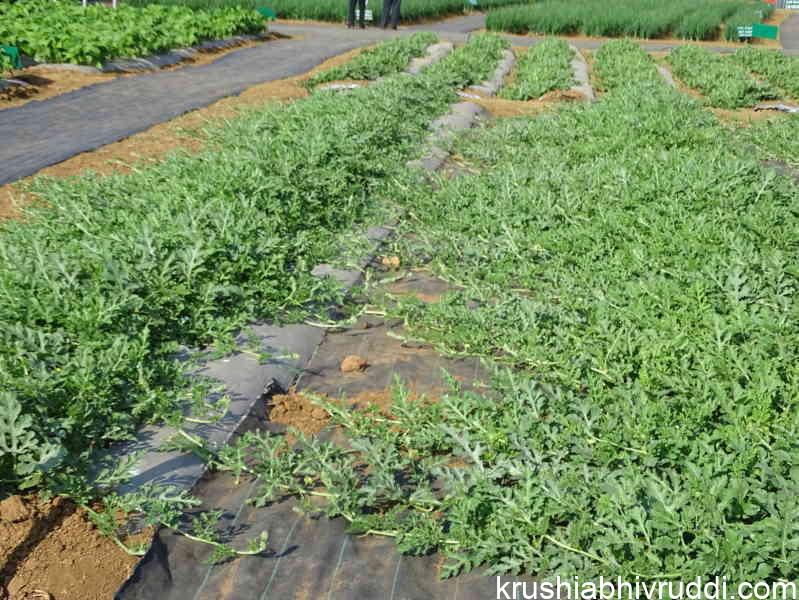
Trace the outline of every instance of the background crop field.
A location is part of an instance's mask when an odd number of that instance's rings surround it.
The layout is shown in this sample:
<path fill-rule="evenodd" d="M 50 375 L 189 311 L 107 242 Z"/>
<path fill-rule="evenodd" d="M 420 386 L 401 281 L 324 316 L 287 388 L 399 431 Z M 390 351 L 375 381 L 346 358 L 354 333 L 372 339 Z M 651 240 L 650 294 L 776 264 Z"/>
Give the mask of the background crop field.
<path fill-rule="evenodd" d="M 673 36 L 685 39 L 710 40 L 720 37 L 723 23 L 744 23 L 749 25 L 760 21 L 773 13 L 774 7 L 766 3 L 747 0 L 674 0 L 667 2 L 660 0 L 605 0 L 598 2 L 591 0 L 542 0 L 528 5 L 502 8 L 490 12 L 487 19 L 487 29 L 492 30 L 519 33 L 529 32 L 558 35 L 581 34 L 590 36 L 656 38 Z M 737 32 L 729 30 L 725 35 L 730 39 L 737 39 Z"/>
<path fill-rule="evenodd" d="M 197 11 L 182 7 L 153 5 L 138 9 L 122 3 L 116 10 L 95 3 L 84 9 L 79 3 L 60 0 L 23 0 L 12 4 L 0 3 L 0 43 L 19 47 L 21 52 L 41 62 L 100 65 L 108 59 L 142 57 L 159 51 L 190 46 L 204 40 L 224 38 L 243 33 L 258 33 L 265 29 L 266 23 L 263 17 L 253 10 L 234 6 Z"/>
<path fill-rule="evenodd" d="M 268 6 L 277 12 L 278 18 L 289 19 L 301 19 L 340 22 L 346 19 L 347 7 L 346 0 L 129 0 L 133 4 L 144 5 L 152 3 L 175 5 L 203 8 L 210 6 L 220 6 L 239 5 L 251 7 Z M 466 0 L 402 0 L 402 20 L 406 22 L 465 13 L 476 9 Z M 486 10 L 496 7 L 524 3 L 532 0 L 482 0 L 477 8 Z M 382 13 L 382 0 L 369 0 L 368 9 L 373 11 L 376 23 Z"/>

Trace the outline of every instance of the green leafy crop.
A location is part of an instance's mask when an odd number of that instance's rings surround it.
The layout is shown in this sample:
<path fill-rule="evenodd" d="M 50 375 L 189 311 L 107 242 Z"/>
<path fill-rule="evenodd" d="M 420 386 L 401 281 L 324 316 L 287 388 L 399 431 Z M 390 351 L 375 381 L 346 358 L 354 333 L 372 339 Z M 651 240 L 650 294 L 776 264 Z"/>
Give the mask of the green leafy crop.
<path fill-rule="evenodd" d="M 780 50 L 769 50 L 749 46 L 736 51 L 733 57 L 734 61 L 749 71 L 764 79 L 771 85 L 780 90 L 789 98 L 795 99 L 799 98 L 799 58 L 786 56 Z"/>
<path fill-rule="evenodd" d="M 267 3 L 263 0 L 128 0 L 132 5 L 139 6 L 154 4 L 174 5 L 202 9 L 224 6 L 240 6 L 251 8 L 267 5 L 278 13 L 278 18 L 291 19 L 307 19 L 338 22 L 344 21 L 347 15 L 347 4 L 338 0 L 271 0 Z M 468 0 L 402 0 L 402 21 L 417 21 L 421 19 L 431 19 L 469 12 L 475 8 Z M 478 7 L 483 9 L 520 3 L 527 0 L 481 0 Z M 373 1 L 368 8 L 373 11 L 375 22 L 380 19 L 382 12 L 382 2 Z"/>
<path fill-rule="evenodd" d="M 721 56 L 707 49 L 696 46 L 683 46 L 672 51 L 668 58 L 675 75 L 687 85 L 700 91 L 713 107 L 733 109 L 731 108 L 751 107 L 759 101 L 776 97 L 776 92 L 768 84 L 760 82 L 753 77 L 748 70 L 729 58 Z"/>
<path fill-rule="evenodd" d="M 631 40 L 614 40 L 603 45 L 596 53 L 594 68 L 604 90 L 608 91 L 633 84 L 639 84 L 646 83 L 663 85 L 664 81 L 659 73 L 651 56 Z"/>
<path fill-rule="evenodd" d="M 12 4 L 0 3 L 0 41 L 17 46 L 21 52 L 41 62 L 70 63 L 100 66 L 104 61 L 124 57 L 142 57 L 159 51 L 190 46 L 205 40 L 226 38 L 235 34 L 260 32 L 264 30 L 264 18 L 253 10 L 235 7 L 220 8 L 207 11 L 193 11 L 187 8 L 152 5 L 139 9 L 122 4 L 115 10 L 100 4 L 93 4 L 84 9 L 79 3 L 60 0 L 23 0 Z"/>
<path fill-rule="evenodd" d="M 129 437 L 142 422 L 179 416 L 188 381 L 175 355 L 181 346 L 198 347 L 228 337 L 238 328 L 255 319 L 300 320 L 322 304 L 340 300 L 341 292 L 331 281 L 314 278 L 310 270 L 338 253 L 336 239 L 366 216 L 379 189 L 400 172 L 400 167 L 426 134 L 430 122 L 455 100 L 454 87 L 480 81 L 492 71 L 505 42 L 494 36 L 481 34 L 417 77 L 400 75 L 346 95 L 319 94 L 286 106 L 270 106 L 253 111 L 211 133 L 209 149 L 194 155 L 174 155 L 158 165 L 126 175 L 96 177 L 89 175 L 72 180 L 35 180 L 31 188 L 44 202 L 27 207 L 23 220 L 0 223 L 0 320 L 0 389 L 4 390 L 2 432 L 4 449 L 0 463 L 0 479 L 15 486 L 29 484 L 29 467 L 59 452 L 51 467 L 67 468 L 90 457 L 95 450 Z"/>
<path fill-rule="evenodd" d="M 479 355 L 498 365 L 497 377 L 486 395 L 457 388 L 436 402 L 410 402 L 401 389 L 388 416 L 320 402 L 348 436 L 346 448 L 303 439 L 294 452 L 283 451 L 281 439 L 259 436 L 247 439 L 253 472 L 263 475 L 257 503 L 284 493 L 320 497 L 324 511 L 347 518 L 355 532 L 395 536 L 399 549 L 413 554 L 438 550 L 447 558 L 443 576 L 486 566 L 491 573 L 593 577 L 608 572 L 627 578 L 687 579 L 711 573 L 738 580 L 796 580 L 799 561 L 797 486 L 799 415 L 799 337 L 797 304 L 796 183 L 762 167 L 750 150 L 739 145 L 701 104 L 659 82 L 643 81 L 613 88 L 597 104 L 572 106 L 539 118 L 506 120 L 466 136 L 457 147 L 471 174 L 437 180 L 431 189 L 402 184 L 389 195 L 408 208 L 398 247 L 407 263 L 423 256 L 428 269 L 458 286 L 437 304 L 408 299 L 385 304 L 389 316 L 405 319 L 407 334 L 451 353 Z"/>
<path fill-rule="evenodd" d="M 571 62 L 574 56 L 574 52 L 564 40 L 549 39 L 525 52 L 519 60 L 516 69 L 516 78 L 512 85 L 505 88 L 501 91 L 501 97 L 516 100 L 523 100 L 536 99 L 550 91 L 569 89 L 575 84 Z"/>
<path fill-rule="evenodd" d="M 437 41 L 437 37 L 433 34 L 428 32 L 420 32 L 406 38 L 399 38 L 382 43 L 375 47 L 365 50 L 347 63 L 320 73 L 308 80 L 307 85 L 311 87 L 327 82 L 346 79 L 361 80 L 375 80 L 383 76 L 397 73 L 407 68 L 410 60 L 423 55 L 427 47 Z"/>

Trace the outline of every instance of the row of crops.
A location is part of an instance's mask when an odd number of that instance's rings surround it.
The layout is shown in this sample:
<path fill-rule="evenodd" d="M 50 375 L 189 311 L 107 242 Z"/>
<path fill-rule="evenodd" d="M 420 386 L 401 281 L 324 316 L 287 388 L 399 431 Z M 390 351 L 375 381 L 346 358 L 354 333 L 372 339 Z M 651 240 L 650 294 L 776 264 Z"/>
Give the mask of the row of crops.
<path fill-rule="evenodd" d="M 322 304 L 339 301 L 341 293 L 333 282 L 312 277 L 313 266 L 337 256 L 339 236 L 370 215 L 375 197 L 420 144 L 431 121 L 457 99 L 456 89 L 488 78 L 506 44 L 492 35 L 479 35 L 418 76 L 394 75 L 375 85 L 343 95 L 322 92 L 287 106 L 266 106 L 211 132 L 207 149 L 197 154 L 175 155 L 157 165 L 125 175 L 58 180 L 36 179 L 29 189 L 42 201 L 25 209 L 24 218 L 0 224 L 0 352 L 0 489 L 42 484 L 75 495 L 82 471 L 98 449 L 131 436 L 144 421 L 180 420 L 182 406 L 205 387 L 189 386 L 183 366 L 174 360 L 179 347 L 199 347 L 211 343 L 227 348 L 234 332 L 254 319 L 301 320 Z M 410 48 L 435 40 L 424 34 L 398 42 Z M 388 61 L 384 74 L 406 67 Z"/>
<path fill-rule="evenodd" d="M 397 244 L 404 265 L 428 269 L 455 285 L 438 303 L 395 297 L 383 306 L 389 317 L 403 319 L 409 336 L 434 344 L 444 353 L 478 355 L 497 367 L 488 394 L 454 388 L 435 403 L 414 402 L 400 389 L 394 407 L 379 417 L 321 402 L 352 445 L 305 441 L 289 453 L 281 436 L 245 437 L 241 450 L 258 449 L 251 469 L 268 479 L 256 499 L 263 503 L 284 492 L 303 494 L 323 481 L 328 515 L 346 515 L 355 531 L 393 535 L 401 551 L 419 555 L 436 550 L 446 556 L 445 577 L 486 565 L 489 572 L 590 579 L 610 572 L 627 580 L 690 580 L 709 573 L 737 581 L 796 581 L 799 549 L 796 539 L 799 412 L 799 336 L 797 326 L 797 182 L 763 167 L 756 152 L 744 145 L 699 102 L 666 85 L 649 56 L 631 42 L 613 42 L 594 57 L 605 93 L 597 104 L 569 105 L 550 115 L 501 121 L 460 139 L 456 149 L 464 174 L 439 178 L 428 188 L 401 178 L 384 196 L 407 209 Z"/>
<path fill-rule="evenodd" d="M 727 40 L 738 41 L 737 26 L 749 26 L 769 18 L 774 13 L 774 6 L 768 3 L 748 0 L 674 0 L 667 2 L 659 0 L 604 0 L 600 3 L 589 0 L 541 0 L 491 11 L 487 19 L 487 29 L 522 34 L 530 32 L 557 35 L 581 34 L 590 36 L 654 38 L 673 37 L 694 40 L 716 40 L 722 33 Z"/>
<path fill-rule="evenodd" d="M 159 4 L 185 6 L 203 9 L 209 7 L 234 5 L 254 7 L 266 5 L 275 10 L 279 18 L 292 19 L 303 19 L 336 22 L 342 22 L 347 16 L 347 2 L 339 0 L 267 0 L 129 0 L 128 4 L 137 5 Z M 402 0 L 402 21 L 414 21 L 437 18 L 470 12 L 476 9 L 485 10 L 508 5 L 524 3 L 531 0 L 481 0 L 476 4 L 466 0 Z M 379 20 L 382 13 L 382 0 L 370 0 L 369 9 L 373 11 L 375 20 Z"/>
<path fill-rule="evenodd" d="M 799 98 L 799 61 L 776 51 L 748 47 L 740 49 L 730 56 L 721 56 L 706 49 L 694 46 L 685 46 L 674 50 L 669 54 L 667 61 L 673 72 L 684 84 L 699 91 L 713 107 L 731 109 L 749 107 L 766 100 Z"/>
<path fill-rule="evenodd" d="M 69 63 L 99 66 L 107 60 L 123 57 L 140 57 L 166 50 L 190 46 L 206 40 L 222 39 L 238 34 L 261 33 L 265 28 L 264 18 L 254 10 L 236 6 L 227 6 L 198 11 L 184 7 L 153 5 L 135 9 L 123 2 L 116 10 L 98 3 L 84 8 L 79 3 L 66 0 L 21 0 L 14 3 L 0 2 L 0 44 L 17 47 L 22 53 L 40 62 Z M 0 63 L 0 71 L 11 68 L 10 63 Z"/>
<path fill-rule="evenodd" d="M 180 406 L 196 392 L 174 357 L 183 346 L 230 345 L 231 334 L 253 319 L 302 320 L 316 306 L 341 300 L 340 289 L 311 275 L 312 266 L 336 257 L 341 236 L 382 208 L 405 208 L 396 247 L 403 265 L 425 268 L 456 285 L 437 303 L 393 298 L 380 308 L 405 322 L 407 334 L 452 354 L 482 356 L 496 371 L 487 391 L 452 390 L 435 403 L 414 402 L 400 390 L 389 414 L 353 413 L 322 403 L 353 443 L 346 447 L 304 438 L 289 453 L 285 437 L 254 433 L 241 438 L 239 451 L 220 453 L 217 465 L 260 475 L 256 504 L 325 486 L 317 509 L 349 519 L 353 532 L 393 535 L 401 552 L 443 554 L 445 577 L 484 566 L 497 573 L 681 579 L 712 573 L 738 580 L 796 580 L 799 550 L 796 539 L 799 394 L 797 311 L 796 182 L 762 167 L 760 157 L 796 155 L 799 118 L 771 124 L 772 141 L 759 152 L 719 123 L 702 103 L 667 86 L 652 57 L 630 40 L 608 42 L 594 57 L 594 73 L 604 94 L 596 104 L 569 105 L 539 118 L 507 119 L 463 137 L 454 150 L 464 173 L 423 185 L 401 165 L 416 152 L 432 121 L 457 99 L 454 90 L 488 78 L 507 43 L 492 34 L 481 34 L 417 77 L 396 74 L 435 37 L 421 34 L 388 42 L 317 78 L 319 82 L 348 77 L 384 80 L 347 94 L 316 93 L 291 105 L 253 110 L 210 133 L 206 151 L 177 156 L 129 175 L 34 181 L 31 188 L 42 201 L 0 229 L 0 349 L 0 488 L 43 486 L 89 499 L 80 475 L 96 449 L 129 437 L 143 421 L 180 420 Z M 795 62 L 750 48 L 715 62 L 698 49 L 685 47 L 668 59 L 682 80 L 697 71 L 734 67 L 763 84 L 789 90 Z M 524 99 L 571 86 L 571 48 L 552 39 L 523 54 L 507 97 Z M 156 493 L 153 501 L 108 499 L 109 506 L 147 511 L 153 523 L 164 522 Z"/>

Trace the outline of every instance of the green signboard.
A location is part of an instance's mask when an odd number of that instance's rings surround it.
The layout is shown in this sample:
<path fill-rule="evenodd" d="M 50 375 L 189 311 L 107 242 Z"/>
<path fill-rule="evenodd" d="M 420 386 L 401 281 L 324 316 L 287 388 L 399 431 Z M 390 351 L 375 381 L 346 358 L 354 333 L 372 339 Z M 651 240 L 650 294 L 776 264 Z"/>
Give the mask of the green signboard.
<path fill-rule="evenodd" d="M 752 28 L 752 36 L 758 38 L 771 39 L 775 40 L 778 39 L 779 33 L 779 27 L 775 26 L 768 25 L 762 24 L 755 24 Z"/>
<path fill-rule="evenodd" d="M 274 9 L 266 7 L 260 7 L 256 9 L 264 18 L 273 20 L 277 18 L 277 15 Z"/>
<path fill-rule="evenodd" d="M 757 38 L 772 39 L 778 39 L 780 27 L 762 24 L 755 24 L 750 26 L 741 26 L 737 28 L 738 37 L 741 39 Z"/>
<path fill-rule="evenodd" d="M 21 57 L 18 48 L 13 46 L 8 46 L 0 45 L 0 53 L 1 53 L 7 56 L 11 59 L 12 67 L 16 69 L 22 68 Z"/>

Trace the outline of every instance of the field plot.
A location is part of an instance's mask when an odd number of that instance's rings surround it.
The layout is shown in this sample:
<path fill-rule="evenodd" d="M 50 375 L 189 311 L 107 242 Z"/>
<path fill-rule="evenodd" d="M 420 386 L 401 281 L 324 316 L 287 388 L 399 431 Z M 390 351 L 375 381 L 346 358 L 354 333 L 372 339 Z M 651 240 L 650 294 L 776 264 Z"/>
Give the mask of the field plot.
<path fill-rule="evenodd" d="M 270 0 L 267 5 L 276 11 L 278 18 L 285 19 L 313 20 L 335 22 L 343 22 L 347 15 L 347 4 L 338 0 Z M 440 18 L 469 12 L 475 9 L 467 0 L 402 0 L 402 20 L 411 22 L 426 19 Z M 131 0 L 133 5 L 147 5 L 152 3 L 200 8 L 223 6 L 241 6 L 254 8 L 265 4 L 258 0 Z M 523 3 L 530 0 L 484 0 L 479 3 L 480 11 L 496 7 Z M 373 11 L 374 18 L 377 22 L 382 14 L 382 1 L 372 0 L 368 9 Z"/>
<path fill-rule="evenodd" d="M 491 11 L 487 19 L 487 29 L 522 34 L 530 32 L 542 34 L 567 35 L 581 34 L 586 36 L 654 38 L 674 37 L 693 40 L 715 40 L 723 34 L 727 40 L 738 41 L 736 25 L 761 22 L 773 13 L 774 7 L 768 3 L 745 0 L 680 0 L 665 2 L 658 0 L 609 0 L 599 3 L 588 0 L 544 0 L 527 5 L 512 6 Z"/>
<path fill-rule="evenodd" d="M 34 180 L 27 189 L 38 198 L 16 219 L 0 224 L 0 498 L 32 489 L 67 497 L 120 549 L 127 543 L 118 519 L 127 515 L 206 545 L 211 563 L 190 571 L 199 598 L 207 581 L 259 586 L 256 597 L 266 597 L 281 561 L 297 557 L 289 542 L 297 526 L 309 540 L 321 526 L 393 544 L 400 553 L 429 559 L 426 567 L 443 579 L 477 573 L 591 578 L 610 573 L 628 580 L 691 580 L 711 573 L 737 581 L 799 579 L 799 447 L 799 280 L 797 244 L 799 181 L 767 165 L 796 166 L 799 117 L 780 117 L 739 129 L 723 125 L 710 108 L 747 109 L 761 100 L 795 95 L 796 61 L 749 47 L 725 58 L 696 45 L 680 47 L 665 59 L 678 79 L 705 99 L 669 86 L 655 58 L 630 39 L 610 41 L 590 57 L 598 101 L 560 104 L 537 117 L 498 119 L 446 141 L 453 144 L 443 171 L 424 180 L 409 164 L 462 91 L 491 77 L 509 42 L 491 33 L 479 33 L 416 76 L 401 72 L 438 37 L 419 33 L 383 43 L 310 77 L 294 103 L 253 108 L 208 131 L 205 146 L 123 174 Z M 125 496 L 114 491 L 128 464 L 103 475 L 100 489 L 86 477 L 98 452 L 132 436 L 142 424 L 213 418 L 204 402 L 213 384 L 190 377 L 189 369 L 210 352 L 224 357 L 253 320 L 295 324 L 308 320 L 339 332 L 370 319 L 392 323 L 393 353 L 419 351 L 417 367 L 431 389 L 431 366 L 464 358 L 429 399 L 414 394 L 414 381 L 397 381 L 393 391 L 335 399 L 338 384 L 311 370 L 321 395 L 290 393 L 270 398 L 273 422 L 297 428 L 249 430 L 225 448 L 207 447 L 183 432 L 188 444 L 242 502 L 238 513 L 194 512 L 200 499 L 151 486 Z M 702 15 L 647 0 L 613 3 L 587 17 L 588 4 L 543 2 L 492 13 L 490 27 L 556 33 L 713 39 L 756 3 L 701 0 Z M 550 39 L 524 52 L 502 101 L 522 103 L 574 86 L 573 51 L 566 41 Z M 316 264 L 335 262 L 352 233 L 388 215 L 399 215 L 395 235 L 354 295 L 312 273 Z M 319 363 L 358 391 L 374 365 L 351 354 L 331 366 Z M 280 0 L 294 18 L 341 19 L 341 5 Z M 313 91 L 315 85 L 340 79 L 375 82 L 353 91 Z M 442 4 L 406 2 L 412 19 L 446 10 Z M 239 524 L 239 516 L 273 508 L 282 519 Z M 251 542 L 234 551 L 223 543 L 222 528 Z M 195 14 L 201 0 L 191 0 L 192 8 L 152 9 L 153 14 Z M 13 569 L 3 568 L 0 589 L 14 579 Z M 334 579 L 345 555 L 346 543 L 338 551 Z M 251 15 L 247 8 L 224 9 L 230 15 Z M 97 61 L 106 48 L 79 60 Z"/>
<path fill-rule="evenodd" d="M 130 175 L 35 181 L 32 189 L 45 203 L 27 208 L 21 221 L 5 221 L 1 228 L 0 311 L 8 324 L 0 338 L 0 444 L 0 477 L 4 491 L 34 486 L 66 494 L 87 506 L 93 495 L 82 476 L 95 451 L 127 436 L 146 420 L 180 420 L 180 403 L 209 391 L 202 382 L 191 388 L 174 356 L 180 345 L 229 347 L 231 333 L 255 318 L 301 321 L 320 305 L 342 299 L 335 283 L 312 277 L 311 268 L 341 252 L 336 240 L 373 210 L 372 198 L 420 143 L 432 119 L 446 110 L 457 88 L 480 82 L 491 74 L 506 43 L 493 36 L 479 36 L 418 76 L 397 75 L 369 88 L 341 95 L 320 93 L 290 105 L 252 111 L 211 134 L 210 148 L 195 155 L 178 155 Z M 155 490 L 152 496 L 104 497 L 110 514 L 135 510 L 157 523 L 178 527 L 181 510 L 192 505 L 190 500 Z M 91 515 L 103 531 L 113 534 L 114 524 L 100 513 Z M 32 267 L 24 272 L 12 267 L 19 259 Z"/>
<path fill-rule="evenodd" d="M 338 67 L 327 70 L 314 76 L 307 81 L 307 86 L 312 87 L 327 82 L 342 80 L 375 80 L 383 76 L 397 73 L 407 68 L 410 60 L 423 55 L 428 46 L 436 42 L 437 38 L 433 33 L 421 32 L 406 38 L 401 38 L 384 43 L 370 49 L 365 50 L 354 59 Z"/>
<path fill-rule="evenodd" d="M 444 576 L 485 566 L 492 572 L 591 577 L 610 570 L 626 577 L 689 579 L 708 571 L 732 578 L 794 579 L 799 545 L 789 541 L 795 528 L 792 471 L 796 453 L 796 328 L 795 219 L 796 183 L 762 167 L 747 147 L 739 147 L 701 104 L 646 76 L 643 81 L 614 87 L 595 106 L 563 108 L 556 116 L 506 121 L 469 136 L 457 148 L 467 167 L 460 177 L 438 180 L 435 193 L 409 186 L 401 199 L 413 217 L 403 225 L 402 261 L 423 257 L 424 267 L 462 288 L 434 303 L 409 300 L 385 307 L 390 316 L 403 318 L 411 335 L 454 355 L 481 355 L 499 367 L 489 395 L 454 390 L 432 405 L 397 404 L 391 419 L 372 420 L 320 403 L 353 440 L 355 455 L 310 445 L 295 459 L 324 481 L 334 515 L 348 510 L 356 531 L 394 532 L 401 550 L 413 553 L 436 548 L 448 557 Z M 334 479 L 333 473 L 352 473 L 355 463 L 368 465 L 365 481 Z M 286 464 L 281 477 L 299 490 L 303 487 Z M 598 59 L 619 62 L 616 51 Z M 390 472 L 407 474 L 400 486 Z"/>
<path fill-rule="evenodd" d="M 761 101 L 776 98 L 778 93 L 770 86 L 754 78 L 748 69 L 729 59 L 702 48 L 694 46 L 684 46 L 671 52 L 668 59 L 675 75 L 687 85 L 700 91 L 714 107 L 732 109 L 752 106 Z"/>
<path fill-rule="evenodd" d="M 782 92 L 786 96 L 793 99 L 799 99 L 799 58 L 786 56 L 780 52 L 748 47 L 735 52 L 734 61 Z"/>
<path fill-rule="evenodd" d="M 514 83 L 501 91 L 501 97 L 514 100 L 523 100 L 536 99 L 553 90 L 566 90 L 575 85 L 574 75 L 571 63 L 574 53 L 567 43 L 561 40 L 550 39 L 525 52 L 517 63 Z"/>
<path fill-rule="evenodd" d="M 184 8 L 153 5 L 142 9 L 131 8 L 123 4 L 116 10 L 100 5 L 91 5 L 85 10 L 78 4 L 64 1 L 27 0 L 23 2 L 0 4 L 0 39 L 5 44 L 18 47 L 22 53 L 40 62 L 81 64 L 99 66 L 108 59 L 141 57 L 165 50 L 190 46 L 202 41 L 220 39 L 241 33 L 257 33 L 265 30 L 265 22 L 262 16 L 252 10 L 235 7 L 220 8 L 207 11 L 194 11 Z"/>

